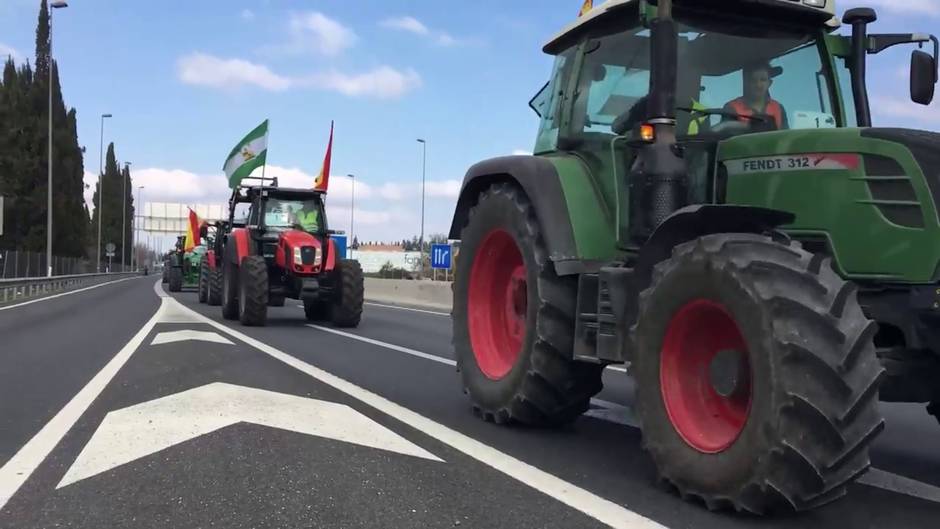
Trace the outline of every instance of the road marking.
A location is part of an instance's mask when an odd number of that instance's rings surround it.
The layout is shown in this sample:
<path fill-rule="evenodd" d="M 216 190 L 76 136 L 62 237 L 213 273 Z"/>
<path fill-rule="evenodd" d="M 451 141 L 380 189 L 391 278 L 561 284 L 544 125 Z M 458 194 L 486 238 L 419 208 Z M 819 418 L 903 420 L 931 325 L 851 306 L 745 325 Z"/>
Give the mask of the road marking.
<path fill-rule="evenodd" d="M 191 340 L 196 341 L 234 345 L 231 341 L 214 332 L 189 330 L 181 330 L 179 331 L 161 332 L 157 334 L 151 342 L 151 345 L 155 345 L 173 343 Z"/>
<path fill-rule="evenodd" d="M 225 383 L 217 382 L 135 405 L 108 413 L 58 485 L 57 489 L 104 472 L 192 439 L 238 423 L 251 423 L 345 442 L 439 462 L 443 460 L 346 405 L 342 404 Z"/>
<path fill-rule="evenodd" d="M 500 451 L 332 374 L 187 308 L 182 307 L 204 322 L 278 360 L 435 439 L 587 515 L 616 529 L 665 528 L 656 522 Z"/>
<path fill-rule="evenodd" d="M 870 468 L 868 472 L 860 477 L 856 482 L 866 485 L 879 488 L 897 493 L 911 496 L 928 501 L 940 503 L 940 488 L 917 480 L 875 468 Z"/>
<path fill-rule="evenodd" d="M 142 343 L 158 321 L 167 303 L 175 301 L 165 297 L 156 312 L 117 354 L 34 436 L 9 460 L 0 469 L 0 510 L 5 505 L 74 425 Z"/>
<path fill-rule="evenodd" d="M 456 366 L 456 361 L 451 359 L 427 353 L 401 346 L 349 333 L 326 327 L 310 324 L 306 326 L 322 331 L 371 344 L 429 360 L 452 366 Z"/>
<path fill-rule="evenodd" d="M 599 407 L 591 409 L 584 413 L 585 416 L 634 428 L 639 428 L 639 423 L 632 408 L 627 406 L 600 399 L 593 398 L 590 403 Z"/>
<path fill-rule="evenodd" d="M 394 305 L 387 304 L 383 304 L 371 302 L 364 302 L 365 305 L 408 311 L 443 316 L 449 317 L 452 315 L 447 312 L 432 311 L 430 310 L 413 308 Z"/>
<path fill-rule="evenodd" d="M 8 310 L 25 306 L 58 298 L 65 296 L 82 292 L 108 285 L 114 284 L 133 279 L 136 279 L 140 276 L 135 276 L 133 277 L 123 278 L 78 289 L 47 296 L 11 305 L 0 307 L 0 311 Z"/>

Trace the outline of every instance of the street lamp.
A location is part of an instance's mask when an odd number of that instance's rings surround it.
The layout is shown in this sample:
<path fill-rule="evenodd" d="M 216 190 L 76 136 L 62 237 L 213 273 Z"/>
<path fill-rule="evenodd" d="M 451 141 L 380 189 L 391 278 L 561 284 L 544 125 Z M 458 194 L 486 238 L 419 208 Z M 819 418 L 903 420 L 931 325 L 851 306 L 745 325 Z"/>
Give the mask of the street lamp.
<path fill-rule="evenodd" d="M 126 263 L 126 245 L 127 241 L 126 232 L 126 195 L 127 197 L 126 189 L 127 181 L 129 178 L 129 166 L 133 163 L 129 162 L 125 162 L 125 168 L 127 173 L 127 177 L 122 173 L 122 220 L 121 244 L 122 250 L 122 262 L 121 260 L 122 271 L 124 271 L 124 267 Z"/>
<path fill-rule="evenodd" d="M 99 163 L 98 192 L 98 200 L 97 209 L 98 217 L 97 250 L 96 271 L 100 273 L 101 253 L 101 237 L 103 210 L 103 160 L 104 153 L 103 148 L 103 140 L 104 122 L 105 118 L 111 118 L 113 114 L 107 113 L 101 115 Z"/>
<path fill-rule="evenodd" d="M 350 178 L 352 187 L 351 196 L 350 226 L 349 243 L 349 257 L 352 258 L 352 254 L 354 237 L 354 219 L 355 197 L 355 176 L 351 174 L 346 175 Z"/>
<path fill-rule="evenodd" d="M 52 239 L 53 219 L 53 106 L 52 73 L 53 58 L 52 49 L 52 12 L 50 9 L 49 14 L 49 46 L 50 60 L 48 66 L 48 145 L 47 190 L 47 239 L 46 243 L 47 265 L 47 276 L 51 277 L 53 273 Z M 53 9 L 65 8 L 69 5 L 63 0 L 55 0 L 50 4 Z"/>
<path fill-rule="evenodd" d="M 137 201 L 135 207 L 135 229 L 132 234 L 132 264 L 135 272 L 139 270 L 140 266 L 140 258 L 137 251 L 136 246 L 139 242 L 139 229 L 142 222 L 142 216 L 136 214 L 136 207 L 142 207 L 141 198 L 141 193 L 145 186 L 138 186 L 138 192 Z"/>
<path fill-rule="evenodd" d="M 427 142 L 423 139 L 420 138 L 416 140 L 422 144 L 423 157 L 422 158 L 422 188 L 421 211 L 421 226 L 419 239 L 420 261 L 420 269 L 421 277 L 424 278 L 424 262 L 423 258 L 424 254 L 424 241 L 425 213 L 425 195 L 426 173 L 426 148 Z"/>

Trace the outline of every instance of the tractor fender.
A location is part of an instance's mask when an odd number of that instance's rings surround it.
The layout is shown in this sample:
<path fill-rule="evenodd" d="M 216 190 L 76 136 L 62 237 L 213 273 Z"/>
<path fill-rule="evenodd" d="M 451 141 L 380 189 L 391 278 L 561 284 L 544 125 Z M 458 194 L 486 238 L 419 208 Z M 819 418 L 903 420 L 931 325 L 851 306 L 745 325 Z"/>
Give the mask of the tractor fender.
<path fill-rule="evenodd" d="M 225 252 L 224 257 L 225 261 L 233 264 L 240 265 L 242 260 L 246 257 L 251 254 L 251 242 L 247 228 L 239 228 L 234 230 L 229 234 L 225 248 Z"/>
<path fill-rule="evenodd" d="M 562 275 L 584 272 L 584 263 L 579 259 L 573 229 L 571 224 L 565 195 L 555 165 L 545 158 L 525 155 L 492 158 L 473 165 L 465 175 L 449 233 L 450 239 L 459 239 L 461 231 L 468 222 L 470 210 L 477 204 L 480 194 L 493 184 L 507 182 L 520 187 L 535 209 L 551 260 L 555 262 L 557 274 Z"/>
<path fill-rule="evenodd" d="M 782 225 L 789 224 L 795 220 L 795 215 L 789 212 L 756 206 L 700 204 L 688 206 L 675 211 L 658 226 L 640 251 L 633 270 L 639 279 L 649 279 L 656 264 L 670 257 L 674 247 L 685 242 L 707 235 L 718 233 L 762 233 L 773 230 Z"/>
<path fill-rule="evenodd" d="M 329 238 L 325 257 L 324 268 L 323 267 L 324 272 L 328 272 L 332 271 L 335 267 L 336 263 L 336 246 L 334 240 L 331 238 Z"/>

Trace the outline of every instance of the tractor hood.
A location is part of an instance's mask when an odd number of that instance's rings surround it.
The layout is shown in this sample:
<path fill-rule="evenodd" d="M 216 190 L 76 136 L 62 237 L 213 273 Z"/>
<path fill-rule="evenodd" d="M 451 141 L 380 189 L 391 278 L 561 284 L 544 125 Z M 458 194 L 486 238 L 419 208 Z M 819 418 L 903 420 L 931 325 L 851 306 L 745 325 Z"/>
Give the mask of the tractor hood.
<path fill-rule="evenodd" d="M 297 247 L 312 246 L 317 248 L 321 248 L 321 243 L 318 238 L 306 232 L 299 230 L 288 230 L 280 234 L 279 240 L 292 248 Z"/>
<path fill-rule="evenodd" d="M 299 230 L 286 230 L 279 235 L 275 257 L 276 263 L 282 268 L 301 275 L 319 272 L 322 265 L 323 253 L 322 243 L 319 238 L 309 233 Z"/>
<path fill-rule="evenodd" d="M 716 182 L 717 200 L 732 204 L 761 206 L 793 213 L 797 219 L 785 229 L 808 244 L 831 255 L 839 271 L 849 278 L 891 280 L 913 283 L 938 282 L 940 270 L 940 134 L 909 129 L 867 128 L 863 129 L 820 129 L 792 130 L 742 135 L 722 141 L 718 146 Z"/>

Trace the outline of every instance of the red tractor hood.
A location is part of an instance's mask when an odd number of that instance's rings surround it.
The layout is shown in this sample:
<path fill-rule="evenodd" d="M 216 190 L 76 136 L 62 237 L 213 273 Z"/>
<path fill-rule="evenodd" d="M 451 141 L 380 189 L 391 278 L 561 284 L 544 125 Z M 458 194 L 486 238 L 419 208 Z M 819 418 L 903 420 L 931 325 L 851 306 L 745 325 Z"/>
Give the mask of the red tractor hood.
<path fill-rule="evenodd" d="M 297 275 L 303 275 L 319 273 L 323 265 L 322 259 L 324 254 L 321 242 L 318 238 L 306 232 L 299 230 L 289 230 L 279 234 L 278 248 L 275 254 L 275 261 L 278 266 Z M 302 262 L 295 261 L 295 249 L 299 249 L 302 257 Z M 310 251 L 310 247 L 316 250 Z"/>
<path fill-rule="evenodd" d="M 279 238 L 281 244 L 285 244 L 291 248 L 308 246 L 312 246 L 318 248 L 322 246 L 319 239 L 308 233 L 300 230 L 290 230 L 282 233 Z"/>

